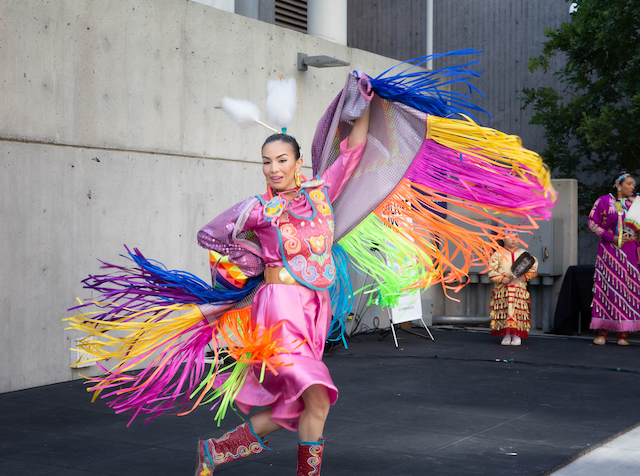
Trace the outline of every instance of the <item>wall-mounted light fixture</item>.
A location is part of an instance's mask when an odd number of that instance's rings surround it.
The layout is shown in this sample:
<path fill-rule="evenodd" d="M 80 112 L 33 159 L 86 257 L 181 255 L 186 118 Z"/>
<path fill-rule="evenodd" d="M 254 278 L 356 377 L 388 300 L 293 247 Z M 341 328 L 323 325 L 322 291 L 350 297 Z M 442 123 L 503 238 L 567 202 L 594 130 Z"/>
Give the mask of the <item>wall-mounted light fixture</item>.
<path fill-rule="evenodd" d="M 322 68 L 330 67 L 334 67 L 349 66 L 350 63 L 328 56 L 324 55 L 314 56 L 309 56 L 303 53 L 298 53 L 297 60 L 297 69 L 300 71 L 306 71 L 308 68 L 308 66 Z"/>

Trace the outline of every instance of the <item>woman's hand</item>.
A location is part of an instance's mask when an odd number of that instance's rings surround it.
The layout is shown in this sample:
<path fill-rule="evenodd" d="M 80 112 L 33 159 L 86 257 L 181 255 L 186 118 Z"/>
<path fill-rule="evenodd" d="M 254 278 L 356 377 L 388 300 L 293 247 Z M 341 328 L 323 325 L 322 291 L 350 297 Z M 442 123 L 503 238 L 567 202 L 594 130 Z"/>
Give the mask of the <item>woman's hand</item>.
<path fill-rule="evenodd" d="M 508 277 L 504 276 L 501 280 L 501 283 L 504 284 L 509 284 L 511 281 L 512 280 Z"/>

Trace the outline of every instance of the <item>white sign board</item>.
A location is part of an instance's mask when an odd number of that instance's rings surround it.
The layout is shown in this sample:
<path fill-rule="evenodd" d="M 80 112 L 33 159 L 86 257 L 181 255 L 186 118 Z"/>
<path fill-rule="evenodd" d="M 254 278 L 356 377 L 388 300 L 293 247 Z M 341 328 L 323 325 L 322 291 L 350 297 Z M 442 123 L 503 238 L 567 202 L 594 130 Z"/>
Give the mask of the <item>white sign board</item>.
<path fill-rule="evenodd" d="M 391 308 L 391 319 L 393 324 L 397 324 L 422 318 L 422 308 L 420 290 L 416 290 L 400 297 L 398 301 L 398 306 Z"/>
<path fill-rule="evenodd" d="M 415 290 L 399 297 L 397 306 L 390 309 L 390 314 L 392 325 L 415 320 L 422 319 L 422 308 L 420 290 Z M 387 214 L 386 218 L 393 222 L 395 214 L 400 216 L 401 210 L 387 210 Z M 400 263 L 390 263 L 388 258 L 386 258 L 387 265 L 391 266 L 397 273 L 401 267 Z M 415 262 L 410 262 L 407 260 L 402 266 L 406 266 L 415 265 Z M 406 236 L 407 239 L 413 242 L 412 237 Z M 387 247 L 393 247 L 391 243 L 387 242 Z M 411 207 L 410 203 L 406 202 L 407 208 Z M 408 223 L 412 222 L 409 218 Z"/>

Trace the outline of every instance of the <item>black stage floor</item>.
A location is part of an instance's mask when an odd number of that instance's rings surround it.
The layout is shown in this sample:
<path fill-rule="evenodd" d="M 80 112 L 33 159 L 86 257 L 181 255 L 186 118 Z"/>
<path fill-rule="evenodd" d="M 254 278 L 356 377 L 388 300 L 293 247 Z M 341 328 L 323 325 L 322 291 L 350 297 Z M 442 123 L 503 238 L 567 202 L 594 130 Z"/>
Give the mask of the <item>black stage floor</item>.
<path fill-rule="evenodd" d="M 521 347 L 502 347 L 486 332 L 434 328 L 435 343 L 400 331 L 400 349 L 395 348 L 391 336 L 380 342 L 374 334 L 350 340 L 348 350 L 339 347 L 328 352 L 325 358 L 341 396 L 329 415 L 322 475 L 335 475 L 545 475 L 640 422 L 640 344 L 622 348 L 612 343 L 600 348 L 586 339 L 542 336 L 528 338 Z M 102 402 L 92 404 L 80 380 L 0 395 L 0 475 L 95 475 L 193 475 L 196 439 L 220 435 L 241 421 L 234 413 L 226 420 L 224 428 L 216 429 L 209 409 L 203 408 L 185 417 L 161 417 L 144 426 L 139 421 L 126 429 L 127 417 L 114 415 Z M 270 437 L 272 451 L 220 467 L 215 474 L 248 476 L 295 475 L 296 435 L 283 429 Z"/>

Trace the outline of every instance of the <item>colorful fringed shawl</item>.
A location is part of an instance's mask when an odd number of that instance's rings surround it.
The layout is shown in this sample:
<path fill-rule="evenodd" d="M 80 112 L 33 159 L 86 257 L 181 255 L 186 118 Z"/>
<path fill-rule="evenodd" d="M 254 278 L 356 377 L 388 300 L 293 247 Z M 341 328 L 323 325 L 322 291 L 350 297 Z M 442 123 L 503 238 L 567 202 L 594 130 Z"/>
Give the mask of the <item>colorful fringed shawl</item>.
<path fill-rule="evenodd" d="M 487 269 L 498 240 L 506 233 L 537 228 L 535 220 L 550 218 L 556 195 L 550 183 L 550 173 L 537 154 L 522 147 L 520 139 L 476 124 L 470 117 L 458 113 L 460 109 L 448 107 L 452 101 L 441 102 L 443 93 L 437 87 L 452 81 L 452 75 L 462 74 L 458 69 L 430 72 L 416 72 L 412 64 L 407 70 L 389 79 L 379 77 L 370 81 L 377 94 L 372 101 L 368 142 L 362 160 L 344 190 L 333 205 L 336 217 L 335 239 L 345 250 L 360 271 L 371 276 L 384 304 L 393 306 L 402 292 L 439 283 L 457 292 L 472 265 Z M 349 77 L 343 93 L 338 96 L 320 121 L 313 144 L 313 174 L 322 173 L 338 156 L 338 143 L 349 135 L 352 124 L 344 119 L 358 114 L 352 112 L 356 107 L 347 100 L 349 89 L 355 87 L 355 78 Z M 520 225 L 508 224 L 496 214 L 519 218 Z M 461 99 L 455 97 L 457 105 L 463 105 Z"/>
<path fill-rule="evenodd" d="M 334 314 L 331 333 L 341 340 L 353 298 L 347 263 L 372 277 L 380 302 L 391 307 L 402 293 L 440 283 L 447 290 L 458 291 L 471 266 L 479 265 L 487 269 L 498 240 L 510 231 L 536 228 L 535 220 L 548 219 L 555 199 L 548 170 L 538 155 L 521 147 L 520 139 L 479 125 L 469 115 L 482 110 L 468 102 L 466 97 L 441 88 L 451 83 L 466 81 L 479 73 L 468 70 L 469 64 L 432 72 L 417 69 L 414 65 L 395 75 L 386 73 L 370 81 L 376 94 L 372 101 L 369 134 L 363 158 L 333 206 L 335 222 L 333 256 L 338 276 L 330 289 Z M 286 350 L 270 339 L 270 329 L 252 329 L 249 317 L 251 298 L 261 282 L 264 269 L 259 243 L 254 234 L 240 232 L 257 199 L 251 198 L 235 206 L 204 227 L 198 235 L 199 244 L 211 251 L 212 287 L 188 273 L 168 270 L 158 263 L 146 260 L 138 250 L 128 253 L 134 264 L 129 268 L 104 263 L 110 274 L 90 276 L 83 284 L 101 297 L 73 309 L 80 312 L 95 304 L 99 310 L 83 312 L 69 319 L 70 326 L 90 335 L 79 347 L 102 367 L 106 375 L 88 380 L 95 399 L 100 393 L 117 412 L 133 411 L 132 419 L 141 413 L 150 418 L 169 412 L 185 412 L 199 404 L 216 402 L 220 422 L 253 365 L 275 374 L 280 363 L 278 355 Z M 321 173 L 337 159 L 340 141 L 348 136 L 354 120 L 364 112 L 367 102 L 360 93 L 358 75 L 351 73 L 344 88 L 320 120 L 312 146 L 314 176 Z M 223 387 L 213 389 L 215 378 L 222 373 L 231 373 Z M 205 364 L 205 348 L 211 341 L 214 354 L 213 365 Z M 520 225 L 512 225 L 498 218 L 497 213 L 518 218 Z M 108 369 L 101 365 L 109 358 L 117 361 Z M 128 372 L 141 365 L 147 368 L 135 374 Z"/>

